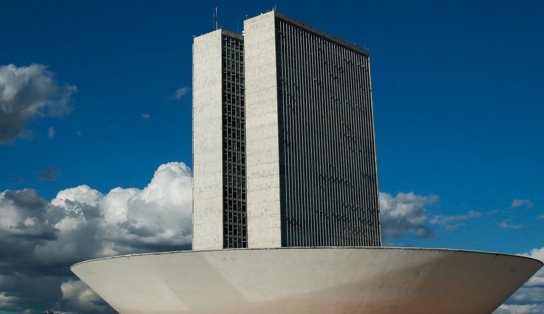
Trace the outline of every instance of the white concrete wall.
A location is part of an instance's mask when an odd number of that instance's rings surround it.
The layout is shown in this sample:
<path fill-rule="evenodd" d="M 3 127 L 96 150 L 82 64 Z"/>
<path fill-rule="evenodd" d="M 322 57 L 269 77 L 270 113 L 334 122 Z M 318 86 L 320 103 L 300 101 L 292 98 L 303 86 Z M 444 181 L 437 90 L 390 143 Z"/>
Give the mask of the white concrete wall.
<path fill-rule="evenodd" d="M 274 12 L 270 12 L 244 21 L 244 39 L 246 102 L 246 145 L 247 189 L 248 237 L 248 248 L 264 248 L 281 247 L 279 155 L 278 124 L 277 79 L 276 73 L 275 34 L 274 28 L 275 22 Z"/>
<path fill-rule="evenodd" d="M 218 249 L 223 248 L 222 179 L 222 62 L 221 58 L 222 46 L 221 31 L 218 30 L 195 38 L 193 45 L 193 165 L 194 176 L 193 197 L 193 250 Z"/>

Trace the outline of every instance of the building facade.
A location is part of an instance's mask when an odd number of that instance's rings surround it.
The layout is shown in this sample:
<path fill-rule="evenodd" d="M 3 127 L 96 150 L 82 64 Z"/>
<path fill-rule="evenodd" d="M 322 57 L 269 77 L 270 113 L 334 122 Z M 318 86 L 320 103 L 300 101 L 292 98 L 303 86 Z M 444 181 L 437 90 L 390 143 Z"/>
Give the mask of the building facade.
<path fill-rule="evenodd" d="M 244 21 L 244 37 L 219 30 L 194 39 L 193 101 L 194 201 L 194 249 L 245 247 L 253 248 L 307 246 L 377 246 L 381 244 L 380 233 L 374 128 L 368 52 L 272 11 Z"/>
<path fill-rule="evenodd" d="M 243 38 L 239 35 L 222 30 L 218 30 L 195 38 L 193 46 L 193 167 L 194 171 L 193 194 L 193 248 L 198 249 L 243 248 L 247 246 L 246 182 L 245 173 L 245 134 Z"/>

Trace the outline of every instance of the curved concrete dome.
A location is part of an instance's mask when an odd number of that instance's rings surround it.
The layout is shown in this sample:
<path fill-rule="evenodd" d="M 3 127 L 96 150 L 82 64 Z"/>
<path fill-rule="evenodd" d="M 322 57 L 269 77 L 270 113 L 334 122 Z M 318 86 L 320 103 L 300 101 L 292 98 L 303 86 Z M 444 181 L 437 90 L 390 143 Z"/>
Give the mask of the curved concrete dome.
<path fill-rule="evenodd" d="M 284 248 L 280 249 L 256 249 L 176 252 L 122 256 L 82 262 L 72 266 L 72 271 L 78 276 L 120 313 L 175 313 L 222 314 L 287 313 L 291 314 L 412 313 L 422 314 L 427 313 L 490 313 L 495 309 L 543 265 L 540 261 L 524 257 L 464 251 L 428 249 L 374 248 Z"/>

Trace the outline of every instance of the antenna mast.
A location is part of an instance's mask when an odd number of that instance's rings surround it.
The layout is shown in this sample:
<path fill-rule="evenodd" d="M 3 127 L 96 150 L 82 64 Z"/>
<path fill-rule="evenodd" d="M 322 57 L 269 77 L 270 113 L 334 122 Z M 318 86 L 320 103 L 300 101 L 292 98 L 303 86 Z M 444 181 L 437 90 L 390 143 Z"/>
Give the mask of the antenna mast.
<path fill-rule="evenodd" d="M 214 14 L 214 30 L 218 30 L 219 29 L 218 12 L 218 7 L 215 7 Z"/>

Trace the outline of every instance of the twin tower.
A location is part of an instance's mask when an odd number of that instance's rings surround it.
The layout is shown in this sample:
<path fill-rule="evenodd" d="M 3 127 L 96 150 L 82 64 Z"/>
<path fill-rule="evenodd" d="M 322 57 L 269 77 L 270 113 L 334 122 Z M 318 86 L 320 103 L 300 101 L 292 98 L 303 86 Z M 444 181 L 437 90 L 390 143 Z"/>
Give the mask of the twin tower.
<path fill-rule="evenodd" d="M 306 247 L 327 246 L 381 246 L 373 108 L 371 91 L 369 53 L 364 50 L 273 11 L 244 21 L 243 35 L 219 30 L 194 38 L 193 47 L 193 158 L 194 176 L 193 199 L 193 249 Z"/>

